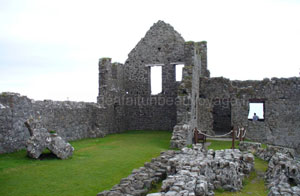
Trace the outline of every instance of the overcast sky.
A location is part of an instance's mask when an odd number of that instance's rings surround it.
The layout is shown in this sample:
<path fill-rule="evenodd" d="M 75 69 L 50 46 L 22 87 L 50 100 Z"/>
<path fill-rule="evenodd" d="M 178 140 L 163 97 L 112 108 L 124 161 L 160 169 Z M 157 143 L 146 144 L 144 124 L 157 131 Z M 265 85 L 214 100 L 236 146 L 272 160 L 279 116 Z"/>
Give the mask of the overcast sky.
<path fill-rule="evenodd" d="M 300 0 L 235 0 L 194 0 L 153 0 L 149 1 L 137 0 L 27 0 L 0 0 L 0 91 L 17 92 L 37 100 L 44 99 L 86 101 L 95 102 L 98 92 L 98 59 L 102 57 L 110 57 L 117 62 L 125 62 L 127 55 L 153 24 L 159 20 L 163 20 L 171 25 L 183 36 L 186 41 L 208 41 L 208 66 L 212 77 L 222 76 L 232 79 L 262 79 L 268 77 L 290 77 L 299 76 L 300 68 Z"/>

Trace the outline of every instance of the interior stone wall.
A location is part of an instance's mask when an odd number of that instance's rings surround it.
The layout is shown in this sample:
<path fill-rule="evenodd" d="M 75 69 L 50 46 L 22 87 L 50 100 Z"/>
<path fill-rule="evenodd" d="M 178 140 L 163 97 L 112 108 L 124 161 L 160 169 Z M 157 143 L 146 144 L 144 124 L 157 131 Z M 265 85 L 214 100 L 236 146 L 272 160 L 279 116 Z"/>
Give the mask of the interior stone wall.
<path fill-rule="evenodd" d="M 180 148 L 184 146 L 192 143 L 193 135 L 193 131 L 196 127 L 199 128 L 199 115 L 198 111 L 201 110 L 201 106 L 197 103 L 197 97 L 199 97 L 199 78 L 209 75 L 209 71 L 207 70 L 206 59 L 207 46 L 205 41 L 203 42 L 185 42 L 185 65 L 183 69 L 183 79 L 178 88 L 177 93 L 177 124 L 173 130 L 173 135 L 171 139 L 171 147 Z M 204 62 L 202 65 L 202 61 Z"/>
<path fill-rule="evenodd" d="M 67 101 L 53 101 L 49 100 L 41 101 L 35 101 L 25 96 L 21 96 L 15 93 L 0 93 L 0 153 L 6 153 L 11 152 L 25 148 L 25 143 L 29 137 L 29 133 L 27 129 L 24 125 L 25 121 L 31 118 L 39 118 L 46 129 L 56 131 L 63 138 L 68 141 L 76 140 L 85 138 L 102 137 L 107 134 L 113 133 L 116 130 L 111 122 L 108 115 L 106 115 L 108 109 L 94 103 L 75 102 Z"/>
<path fill-rule="evenodd" d="M 200 97 L 199 102 L 204 102 L 211 107 L 209 109 L 197 111 L 202 114 L 201 115 L 199 120 L 201 124 L 206 124 L 205 127 L 209 129 L 208 132 L 215 133 L 212 129 L 213 120 L 207 120 L 207 116 L 211 116 L 212 110 L 214 104 L 213 100 L 217 99 L 222 100 L 221 104 L 225 106 L 229 104 L 231 105 L 231 125 L 234 126 L 239 127 L 243 126 L 248 130 L 247 137 L 254 140 L 271 144 L 295 148 L 299 147 L 300 141 L 296 138 L 300 138 L 300 123 L 299 119 L 300 107 L 300 78 L 295 77 L 293 78 L 280 78 L 265 79 L 261 81 L 230 81 L 229 79 L 221 78 L 200 78 Z M 254 121 L 248 120 L 249 104 L 253 100 L 260 100 L 264 101 L 265 107 L 265 117 L 264 121 Z"/>
<path fill-rule="evenodd" d="M 231 104 L 221 104 L 223 103 L 221 102 L 225 100 L 221 100 L 216 99 L 218 100 L 213 100 L 213 112 L 212 110 L 213 116 L 213 131 L 217 134 L 215 135 L 220 135 L 228 133 L 231 129 Z"/>

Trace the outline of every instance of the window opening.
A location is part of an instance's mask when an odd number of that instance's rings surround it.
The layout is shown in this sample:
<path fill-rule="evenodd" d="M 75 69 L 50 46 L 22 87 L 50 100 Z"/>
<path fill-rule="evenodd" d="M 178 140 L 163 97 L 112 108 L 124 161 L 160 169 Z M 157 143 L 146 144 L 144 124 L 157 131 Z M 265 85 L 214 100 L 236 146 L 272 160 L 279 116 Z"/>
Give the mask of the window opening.
<path fill-rule="evenodd" d="M 151 93 L 152 95 L 156 95 L 162 92 L 162 66 L 152 66 L 151 68 L 150 66 L 151 79 L 150 77 L 151 83 Z"/>
<path fill-rule="evenodd" d="M 265 119 L 264 114 L 264 102 L 250 102 L 249 105 L 249 109 L 248 120 L 254 120 L 263 121 Z"/>
<path fill-rule="evenodd" d="M 176 72 L 176 81 L 182 81 L 182 75 L 184 64 L 177 64 L 176 66 L 175 64 Z"/>

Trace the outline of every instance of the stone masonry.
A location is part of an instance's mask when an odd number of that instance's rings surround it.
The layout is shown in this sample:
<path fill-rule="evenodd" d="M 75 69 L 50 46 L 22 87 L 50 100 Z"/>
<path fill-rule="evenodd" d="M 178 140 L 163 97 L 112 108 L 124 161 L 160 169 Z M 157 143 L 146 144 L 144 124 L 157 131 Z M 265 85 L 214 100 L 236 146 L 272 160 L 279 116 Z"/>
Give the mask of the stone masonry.
<path fill-rule="evenodd" d="M 256 142 L 240 142 L 239 148 L 243 151 L 250 151 L 260 158 L 268 162 L 268 168 L 265 174 L 265 179 L 269 190 L 268 196 L 300 196 L 300 161 L 294 157 L 296 152 L 293 149 L 276 146 L 268 145 L 267 148 L 261 148 L 261 144 Z"/>
<path fill-rule="evenodd" d="M 200 80 L 200 99 L 198 103 L 202 109 L 198 111 L 199 114 L 198 127 L 207 131 L 211 134 L 221 134 L 219 133 L 215 133 L 214 126 L 214 119 L 221 116 L 224 110 L 217 110 L 214 108 L 228 108 L 227 112 L 230 117 L 228 120 L 229 125 L 237 127 L 245 127 L 247 131 L 246 137 L 249 139 L 265 143 L 299 149 L 300 143 L 300 131 L 299 133 L 300 127 L 300 78 L 293 77 L 295 78 L 277 79 L 279 78 L 265 79 L 262 81 L 230 81 L 229 79 L 221 78 L 206 78 L 202 77 Z M 264 103 L 264 120 L 256 121 L 248 120 L 249 107 L 249 103 L 257 103 L 255 102 Z M 227 127 L 227 132 L 229 131 Z"/>
<path fill-rule="evenodd" d="M 26 143 L 27 155 L 32 158 L 37 159 L 38 159 L 45 149 L 49 150 L 59 158 L 62 159 L 66 159 L 72 156 L 74 149 L 71 145 L 71 144 L 63 140 L 62 138 L 52 131 L 47 131 L 41 124 L 39 119 L 30 119 L 25 122 L 25 125 L 30 133 L 30 137 L 27 141 Z"/>
<path fill-rule="evenodd" d="M 109 191 L 104 191 L 98 194 L 98 196 L 110 196 L 114 195 L 118 196 L 125 195 L 132 195 L 141 196 L 146 194 L 151 189 L 152 185 L 159 181 L 163 180 L 160 193 L 147 194 L 150 196 L 168 196 L 183 195 L 190 196 L 194 195 L 201 196 L 210 196 L 214 195 L 213 189 L 222 188 L 229 191 L 239 191 L 242 187 L 242 180 L 252 171 L 254 164 L 254 156 L 250 153 L 237 150 L 228 149 L 224 150 L 207 150 L 203 148 L 201 144 L 193 145 L 193 148 L 184 148 L 180 151 L 169 151 L 162 153 L 159 157 L 154 159 L 149 163 L 145 163 L 143 167 L 133 171 L 131 175 L 123 179 Z"/>
<path fill-rule="evenodd" d="M 193 137 L 192 130 L 196 127 L 201 131 L 206 131 L 213 136 L 229 132 L 231 127 L 245 127 L 247 131 L 246 137 L 260 142 L 300 149 L 299 133 L 300 123 L 300 78 L 265 79 L 261 81 L 233 81 L 223 78 L 210 78 L 210 73 L 207 64 L 207 41 L 200 42 L 186 41 L 172 26 L 162 21 L 157 21 L 130 52 L 127 60 L 123 63 L 115 63 L 109 58 L 100 58 L 99 63 L 99 92 L 96 103 L 72 102 L 68 101 L 60 102 L 48 100 L 42 101 L 35 101 L 23 96 L 11 93 L 0 93 L 0 153 L 12 152 L 24 148 L 29 135 L 22 122 L 31 117 L 42 116 L 44 127 L 57 131 L 62 138 L 68 141 L 91 137 L 102 137 L 107 134 L 121 132 L 125 130 L 141 129 L 148 130 L 173 130 L 173 135 L 170 146 L 179 148 L 192 143 Z M 151 69 L 159 65 L 162 69 L 162 92 L 155 95 L 151 93 Z M 249 103 L 264 103 L 264 120 L 254 122 L 248 119 Z M 176 67 L 179 63 L 184 65 L 181 81 L 176 81 Z"/>
<path fill-rule="evenodd" d="M 108 118 L 105 114 L 107 109 L 102 107 L 99 105 L 94 103 L 72 102 L 68 101 L 64 102 L 46 100 L 44 101 L 35 101 L 15 93 L 2 93 L 0 96 L 0 153 L 4 153 L 11 152 L 25 148 L 27 139 L 29 139 L 30 135 L 24 123 L 27 119 L 41 117 L 41 125 L 48 130 L 52 130 L 54 131 L 65 140 L 69 141 L 83 139 L 81 138 L 102 137 L 109 133 L 111 133 L 115 131 L 114 125 L 109 123 Z"/>

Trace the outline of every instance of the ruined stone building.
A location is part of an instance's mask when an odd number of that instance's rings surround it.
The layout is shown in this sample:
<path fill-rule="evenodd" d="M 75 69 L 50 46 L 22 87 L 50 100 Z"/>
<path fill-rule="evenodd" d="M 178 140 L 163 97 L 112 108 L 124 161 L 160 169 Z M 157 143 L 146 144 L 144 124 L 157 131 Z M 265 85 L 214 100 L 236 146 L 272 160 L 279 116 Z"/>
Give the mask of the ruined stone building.
<path fill-rule="evenodd" d="M 44 101 L 35 101 L 21 95 L 9 93 L 2 93 L 0 97 L 0 153 L 11 152 L 23 148 L 26 140 L 29 136 L 23 124 L 27 118 L 41 116 L 44 124 L 48 129 L 55 130 L 63 137 L 68 140 L 73 140 L 91 137 L 99 137 L 112 133 L 117 133 L 126 130 L 174 130 L 170 145 L 177 148 L 192 143 L 192 130 L 196 127 L 213 135 L 218 135 L 230 132 L 231 126 L 247 128 L 247 138 L 262 142 L 295 148 L 300 147 L 300 78 L 289 78 L 281 79 L 275 78 L 258 81 L 233 81 L 223 78 L 210 78 L 210 74 L 207 68 L 207 42 L 186 42 L 180 34 L 171 26 L 162 21 L 157 21 L 129 54 L 125 64 L 113 63 L 110 58 L 100 58 L 99 63 L 99 91 L 97 103 Z M 160 68 L 162 81 L 160 93 L 154 95 L 151 89 L 151 71 L 156 68 Z M 258 122 L 248 119 L 250 103 L 259 103 L 263 105 L 264 115 Z M 176 66 L 184 65 L 181 81 L 176 81 Z"/>

